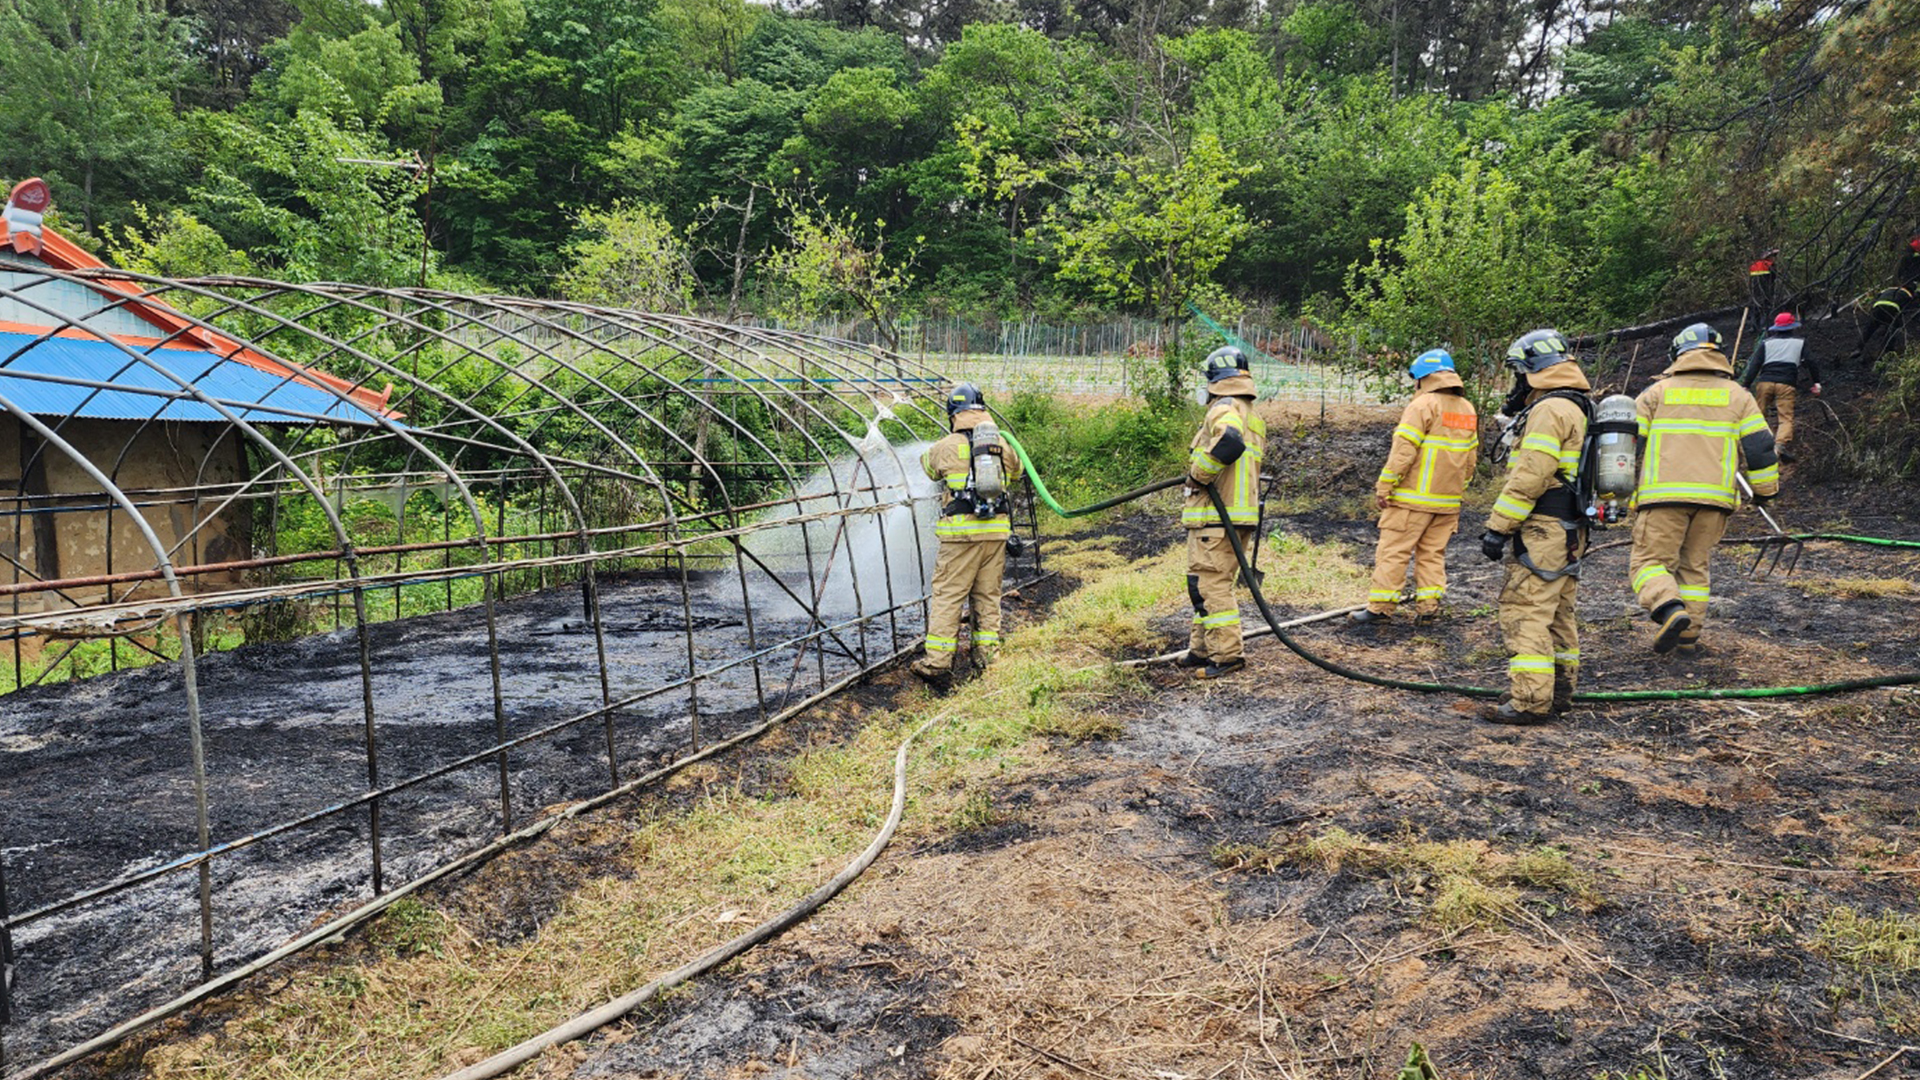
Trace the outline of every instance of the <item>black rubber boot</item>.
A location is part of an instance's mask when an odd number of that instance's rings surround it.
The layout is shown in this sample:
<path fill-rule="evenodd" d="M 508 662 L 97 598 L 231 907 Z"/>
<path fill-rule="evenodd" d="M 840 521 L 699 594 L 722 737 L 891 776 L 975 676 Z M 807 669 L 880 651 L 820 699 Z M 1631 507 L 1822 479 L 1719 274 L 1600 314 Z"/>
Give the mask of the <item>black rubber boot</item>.
<path fill-rule="evenodd" d="M 1653 652 L 1664 655 L 1672 651 L 1692 624 L 1691 618 L 1687 613 L 1683 601 L 1670 601 L 1651 614 L 1660 628 L 1652 645 Z"/>
<path fill-rule="evenodd" d="M 1375 612 L 1365 609 L 1349 612 L 1348 619 L 1350 624 L 1359 627 L 1378 627 L 1388 625 L 1392 622 L 1393 615 Z"/>
<path fill-rule="evenodd" d="M 1204 668 L 1212 662 L 1205 654 L 1190 649 L 1174 661 L 1177 667 L 1190 669 L 1195 668 Z"/>
<path fill-rule="evenodd" d="M 1202 679 L 1218 679 L 1245 669 L 1246 663 L 1244 656 L 1210 664 L 1203 669 L 1196 673 L 1196 677 Z"/>
<path fill-rule="evenodd" d="M 1551 715 L 1560 716 L 1569 712 L 1573 704 L 1572 697 L 1574 690 L 1571 680 L 1556 676 L 1553 692 L 1551 707 Z"/>
<path fill-rule="evenodd" d="M 1480 718 L 1489 722 L 1506 725 L 1529 726 L 1548 723 L 1551 718 L 1549 714 L 1525 712 L 1517 709 L 1508 701 L 1483 707 L 1479 714 Z"/>

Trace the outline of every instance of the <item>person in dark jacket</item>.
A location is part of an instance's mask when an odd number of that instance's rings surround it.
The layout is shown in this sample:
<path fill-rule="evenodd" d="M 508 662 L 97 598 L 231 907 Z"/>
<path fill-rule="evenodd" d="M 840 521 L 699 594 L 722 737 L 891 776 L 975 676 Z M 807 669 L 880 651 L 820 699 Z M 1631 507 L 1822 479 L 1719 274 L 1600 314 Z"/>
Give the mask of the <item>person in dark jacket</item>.
<path fill-rule="evenodd" d="M 1798 334 L 1801 324 L 1791 312 L 1780 312 L 1751 354 L 1740 380 L 1741 385 L 1753 389 L 1763 417 L 1772 407 L 1775 445 L 1780 460 L 1790 462 L 1794 459 L 1788 448 L 1794 436 L 1794 416 L 1797 390 L 1803 371 L 1811 381 L 1810 392 L 1817 398 L 1822 392 L 1821 377 L 1817 364 L 1805 348 L 1806 343 Z"/>
<path fill-rule="evenodd" d="M 1895 347 L 1895 338 L 1899 339 L 1902 348 L 1906 342 L 1906 325 L 1915 304 L 1914 289 L 1895 285 L 1880 292 L 1867 310 L 1870 317 L 1863 329 L 1850 359 L 1861 362 L 1875 362 L 1889 350 Z M 1871 361 L 1867 360 L 1866 353 L 1873 340 L 1884 333 L 1880 348 Z"/>

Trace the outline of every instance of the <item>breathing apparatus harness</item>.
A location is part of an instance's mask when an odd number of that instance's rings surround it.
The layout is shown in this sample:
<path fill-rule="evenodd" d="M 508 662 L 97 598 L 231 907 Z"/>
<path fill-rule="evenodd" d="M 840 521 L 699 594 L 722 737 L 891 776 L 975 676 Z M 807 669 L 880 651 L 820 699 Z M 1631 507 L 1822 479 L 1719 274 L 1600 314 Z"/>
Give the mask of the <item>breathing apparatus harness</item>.
<path fill-rule="evenodd" d="M 1553 485 L 1536 501 L 1534 511 L 1555 516 L 1567 533 L 1568 565 L 1561 571 L 1541 570 L 1528 556 L 1518 534 L 1514 536 L 1516 559 L 1533 574 L 1547 581 L 1579 576 L 1581 560 L 1577 557 L 1590 530 L 1620 523 L 1628 514 L 1623 502 L 1632 494 L 1637 480 L 1637 424 L 1634 401 L 1624 395 L 1609 395 L 1596 406 L 1588 393 L 1569 388 L 1548 391 L 1532 403 L 1521 404 L 1530 390 L 1523 377 L 1505 404 L 1516 408 L 1490 455 L 1495 466 L 1505 466 L 1523 435 L 1531 411 L 1546 399 L 1559 398 L 1576 404 L 1589 421 L 1573 476 L 1556 469 Z"/>
<path fill-rule="evenodd" d="M 943 508 L 943 514 L 950 516 L 969 516 L 979 519 L 989 519 L 1009 513 L 1009 493 L 1006 482 L 1005 441 L 994 422 L 987 418 L 971 429 L 956 433 L 967 437 L 968 480 L 965 487 L 952 496 Z M 1025 547 L 1018 535 L 1009 535 L 1008 554 L 1017 556 Z"/>

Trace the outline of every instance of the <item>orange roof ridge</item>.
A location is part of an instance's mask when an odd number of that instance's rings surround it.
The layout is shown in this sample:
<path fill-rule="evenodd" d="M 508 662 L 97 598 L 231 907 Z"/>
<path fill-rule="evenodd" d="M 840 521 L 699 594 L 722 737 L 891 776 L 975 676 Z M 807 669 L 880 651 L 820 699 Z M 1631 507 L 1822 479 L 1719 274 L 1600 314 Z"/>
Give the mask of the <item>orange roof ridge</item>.
<path fill-rule="evenodd" d="M 278 375 L 344 396 L 355 405 L 379 415 L 398 418 L 388 407 L 392 392 L 391 383 L 379 391 L 321 371 L 263 355 L 242 342 L 200 326 L 131 279 L 88 274 L 85 284 L 120 304 L 122 308 L 163 331 L 168 340 L 185 342 L 268 374 Z M 53 269 L 65 272 L 115 270 L 50 226 L 36 223 L 38 235 L 28 228 L 13 229 L 10 219 L 17 198 L 45 189 L 45 183 L 34 177 L 15 186 L 6 214 L 0 214 L 0 246 L 33 255 Z"/>

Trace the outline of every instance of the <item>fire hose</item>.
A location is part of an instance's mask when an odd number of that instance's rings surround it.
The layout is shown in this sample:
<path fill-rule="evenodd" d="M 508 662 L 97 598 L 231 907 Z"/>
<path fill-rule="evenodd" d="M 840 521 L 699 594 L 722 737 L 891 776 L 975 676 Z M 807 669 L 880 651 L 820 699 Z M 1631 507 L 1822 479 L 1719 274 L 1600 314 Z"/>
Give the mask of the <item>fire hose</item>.
<path fill-rule="evenodd" d="M 1808 685 L 1703 689 L 1596 691 L 1575 692 L 1573 701 L 1587 703 L 1740 699 L 1746 700 L 1812 696 L 1867 689 L 1920 684 L 1920 672 L 1907 672 Z M 1255 589 L 1252 597 L 1275 638 L 1300 658 L 1336 676 L 1370 685 L 1423 693 L 1448 693 L 1477 698 L 1498 698 L 1501 689 L 1461 684 L 1408 680 L 1362 672 L 1314 653 L 1286 631 L 1284 622 L 1273 612 L 1261 590 Z M 1039 500 L 1061 517 L 1074 518 L 1109 508 L 1155 492 L 1184 484 L 1185 477 L 1169 478 L 1087 506 L 1069 509 L 1060 506 L 1047 489 L 1030 456 L 1011 434 L 1002 430 L 1002 436 L 1018 453 Z M 1231 526 L 1228 511 L 1217 490 L 1208 488 L 1212 503 L 1232 547 L 1244 582 L 1257 580 L 1237 528 Z M 1906 547 L 1920 547 L 1920 542 L 1848 536 L 1844 534 L 1807 534 L 1809 538 L 1831 539 Z"/>

